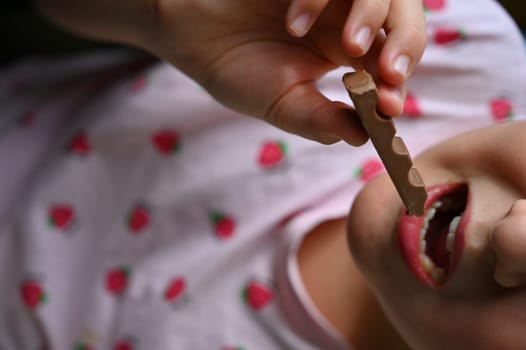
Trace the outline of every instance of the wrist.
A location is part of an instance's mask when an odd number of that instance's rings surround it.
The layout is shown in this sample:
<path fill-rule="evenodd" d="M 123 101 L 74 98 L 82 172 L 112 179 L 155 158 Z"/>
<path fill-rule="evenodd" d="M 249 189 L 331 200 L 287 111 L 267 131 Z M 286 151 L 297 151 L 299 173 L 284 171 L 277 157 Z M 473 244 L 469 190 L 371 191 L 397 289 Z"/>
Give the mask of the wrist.
<path fill-rule="evenodd" d="M 40 12 L 54 24 L 74 34 L 92 39 L 130 45 L 149 50 L 154 44 L 156 37 L 157 25 L 156 0 L 116 0 L 112 1 L 98 0 L 85 1 L 81 0 L 35 0 L 35 4 Z"/>

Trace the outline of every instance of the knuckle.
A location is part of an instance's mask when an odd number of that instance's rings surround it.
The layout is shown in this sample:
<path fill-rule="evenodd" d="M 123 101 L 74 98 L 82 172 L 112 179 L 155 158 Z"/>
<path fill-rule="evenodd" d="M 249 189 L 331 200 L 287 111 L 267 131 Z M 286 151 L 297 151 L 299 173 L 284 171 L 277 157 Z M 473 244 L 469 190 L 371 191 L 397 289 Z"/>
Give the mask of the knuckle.
<path fill-rule="evenodd" d="M 501 269 L 497 269 L 494 274 L 494 277 L 497 282 L 498 283 L 503 287 L 508 288 L 512 288 L 517 286 L 521 284 L 521 282 L 519 278 L 512 273 Z"/>

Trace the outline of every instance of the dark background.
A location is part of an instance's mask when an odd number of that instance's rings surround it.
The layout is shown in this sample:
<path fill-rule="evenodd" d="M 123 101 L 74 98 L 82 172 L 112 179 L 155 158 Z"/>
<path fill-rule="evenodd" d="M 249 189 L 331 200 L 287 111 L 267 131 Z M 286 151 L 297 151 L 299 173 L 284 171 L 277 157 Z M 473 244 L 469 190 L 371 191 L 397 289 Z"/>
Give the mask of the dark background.
<path fill-rule="evenodd" d="M 0 63 L 8 63 L 18 57 L 31 54 L 60 54 L 70 52 L 78 52 L 82 50 L 88 50 L 100 47 L 106 47 L 110 45 L 87 40 L 76 37 L 65 32 L 51 24 L 36 11 L 31 5 L 30 1 L 18 0 L 9 1 L 5 0 L 0 0 Z"/>

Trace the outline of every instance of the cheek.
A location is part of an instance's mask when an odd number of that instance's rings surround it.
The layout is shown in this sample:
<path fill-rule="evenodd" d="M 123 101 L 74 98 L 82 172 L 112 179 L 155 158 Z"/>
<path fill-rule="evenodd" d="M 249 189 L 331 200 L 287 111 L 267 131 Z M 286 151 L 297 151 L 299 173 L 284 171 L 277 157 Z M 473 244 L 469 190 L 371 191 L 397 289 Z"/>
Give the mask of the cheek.
<path fill-rule="evenodd" d="M 370 181 L 359 194 L 353 204 L 349 217 L 347 230 L 348 232 L 348 240 L 353 257 L 360 268 L 366 275 L 385 258 L 386 254 L 393 249 L 393 230 L 398 219 L 398 215 L 402 204 L 400 199 L 398 198 L 395 190 L 387 175 L 381 175 Z"/>

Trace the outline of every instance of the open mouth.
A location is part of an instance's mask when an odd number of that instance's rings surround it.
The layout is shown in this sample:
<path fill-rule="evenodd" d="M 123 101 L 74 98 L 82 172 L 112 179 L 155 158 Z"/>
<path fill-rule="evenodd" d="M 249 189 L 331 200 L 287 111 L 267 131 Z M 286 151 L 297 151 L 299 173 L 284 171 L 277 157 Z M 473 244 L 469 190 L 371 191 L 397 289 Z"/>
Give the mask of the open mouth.
<path fill-rule="evenodd" d="M 468 205 L 468 186 L 464 184 L 446 184 L 432 187 L 428 189 L 428 199 L 425 206 L 425 214 L 420 217 L 402 215 L 399 226 L 399 241 L 402 254 L 410 269 L 416 274 L 419 279 L 428 285 L 435 287 L 442 285 L 452 274 L 460 258 L 464 242 L 463 228 L 467 225 L 466 209 Z"/>

